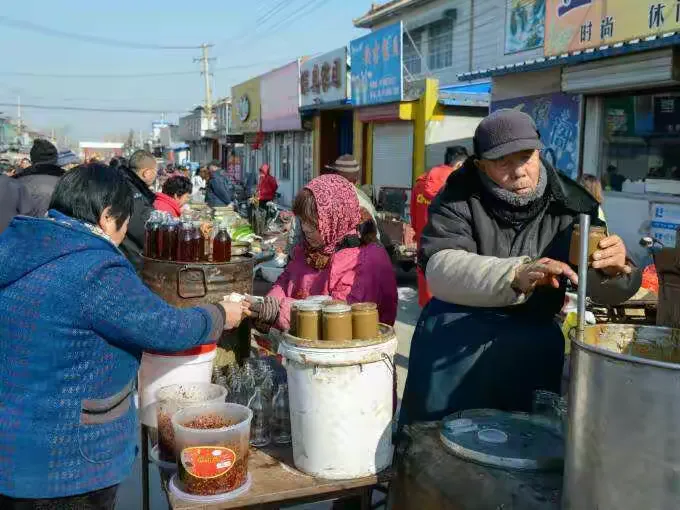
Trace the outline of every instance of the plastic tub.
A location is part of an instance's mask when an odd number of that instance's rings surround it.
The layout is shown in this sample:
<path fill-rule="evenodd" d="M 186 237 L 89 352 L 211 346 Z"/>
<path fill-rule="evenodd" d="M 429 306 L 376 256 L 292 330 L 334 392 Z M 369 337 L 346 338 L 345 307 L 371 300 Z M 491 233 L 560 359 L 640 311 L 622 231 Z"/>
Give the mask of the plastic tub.
<path fill-rule="evenodd" d="M 140 417 L 143 424 L 153 428 L 157 426 L 155 404 L 157 391 L 161 388 L 169 385 L 188 382 L 193 383 L 211 383 L 212 370 L 217 351 L 216 344 L 207 344 L 190 350 L 177 353 L 160 353 L 144 352 L 142 358 L 138 376 L 140 401 Z"/>
<path fill-rule="evenodd" d="M 310 342 L 289 337 L 280 344 L 279 351 L 285 358 L 288 381 L 294 464 L 299 470 L 313 476 L 329 479 L 352 479 L 373 475 L 391 465 L 393 453 L 392 437 L 394 364 L 393 359 L 398 344 L 393 328 L 382 326 L 384 332 L 379 339 L 365 342 L 351 341 L 352 347 L 335 347 L 346 342 L 314 342 L 314 347 L 308 346 Z"/>
<path fill-rule="evenodd" d="M 197 496 L 209 496 L 229 493 L 242 487 L 248 480 L 248 465 L 250 426 L 253 414 L 249 408 L 238 404 L 222 403 L 188 407 L 173 416 L 172 423 L 174 430 L 177 455 L 179 489 L 183 492 Z"/>
<path fill-rule="evenodd" d="M 172 419 L 175 414 L 185 408 L 202 404 L 211 404 L 224 403 L 227 395 L 227 389 L 217 384 L 205 383 L 186 383 L 167 386 L 159 389 L 156 394 L 157 407 L 158 441 L 159 460 L 167 462 L 175 461 L 176 457 L 175 440 Z"/>

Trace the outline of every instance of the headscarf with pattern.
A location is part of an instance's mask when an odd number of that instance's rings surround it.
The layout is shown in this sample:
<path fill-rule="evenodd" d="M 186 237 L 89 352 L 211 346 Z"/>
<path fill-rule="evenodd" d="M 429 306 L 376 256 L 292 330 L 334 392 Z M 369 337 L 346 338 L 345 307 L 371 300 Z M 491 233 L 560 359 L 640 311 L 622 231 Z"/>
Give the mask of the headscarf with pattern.
<path fill-rule="evenodd" d="M 358 238 L 357 228 L 361 221 L 360 207 L 357 196 L 352 184 L 344 178 L 334 174 L 326 174 L 314 179 L 304 187 L 312 193 L 316 205 L 318 229 L 324 244 L 321 248 L 313 250 L 307 249 L 309 255 L 318 254 L 327 260 L 307 260 L 314 267 L 325 267 L 330 256 L 342 246 L 347 237 Z"/>

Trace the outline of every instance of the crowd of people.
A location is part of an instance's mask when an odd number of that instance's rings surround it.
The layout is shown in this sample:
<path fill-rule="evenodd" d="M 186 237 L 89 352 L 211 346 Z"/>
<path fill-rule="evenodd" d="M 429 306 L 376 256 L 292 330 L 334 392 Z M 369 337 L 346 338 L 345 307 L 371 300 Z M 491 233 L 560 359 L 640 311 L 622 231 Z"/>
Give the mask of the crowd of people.
<path fill-rule="evenodd" d="M 0 181 L 0 192 L 14 197 L 0 204 L 6 228 L 0 237 L 0 394 L 0 509 L 47 507 L 113 508 L 117 486 L 130 474 L 135 453 L 137 423 L 132 395 L 142 350 L 173 352 L 216 341 L 222 332 L 248 319 L 261 329 L 289 329 L 292 301 L 319 294 L 348 302 L 375 302 L 382 323 L 395 324 L 399 302 L 395 271 L 381 239 L 372 202 L 357 186 L 361 168 L 351 156 L 343 156 L 300 190 L 293 203 L 298 234 L 286 269 L 263 300 L 248 299 L 242 303 L 224 302 L 187 309 L 172 307 L 150 291 L 140 279 L 145 222 L 155 208 L 178 217 L 189 198 L 204 190 L 206 204 L 219 208 L 234 202 L 234 186 L 216 161 L 193 176 L 171 169 L 160 176 L 153 155 L 141 150 L 111 165 L 88 163 L 66 172 L 58 166 L 57 150 L 45 141 L 35 143 L 30 166 Z M 597 225 L 600 202 L 584 187 L 561 174 L 539 155 L 542 147 L 533 119 L 520 112 L 500 109 L 482 121 L 476 131 L 472 155 L 459 147 L 447 151 L 445 162 L 418 181 L 413 216 L 418 238 L 422 312 L 411 345 L 408 376 L 399 419 L 401 425 L 439 419 L 453 412 L 474 408 L 530 411 L 533 390 L 559 391 L 565 341 L 554 319 L 563 304 L 566 282 L 579 283 L 568 257 L 571 234 L 580 213 L 589 214 Z M 588 274 L 588 290 L 601 303 L 619 303 L 632 296 L 640 285 L 640 273 L 629 260 L 623 240 L 612 234 L 601 241 Z M 261 205 L 274 198 L 278 186 L 267 165 L 262 167 L 255 196 Z"/>

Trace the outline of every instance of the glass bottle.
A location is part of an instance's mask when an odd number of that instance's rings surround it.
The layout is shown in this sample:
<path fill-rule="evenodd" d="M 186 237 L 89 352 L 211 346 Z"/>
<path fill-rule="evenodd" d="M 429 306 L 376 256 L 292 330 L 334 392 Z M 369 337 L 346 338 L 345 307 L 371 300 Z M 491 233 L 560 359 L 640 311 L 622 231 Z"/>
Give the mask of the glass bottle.
<path fill-rule="evenodd" d="M 144 256 L 150 258 L 158 258 L 157 241 L 157 233 L 160 227 L 161 221 L 161 217 L 157 211 L 152 211 L 149 218 L 145 224 L 144 252 Z"/>
<path fill-rule="evenodd" d="M 273 372 L 269 366 L 266 366 L 263 371 L 262 381 L 258 385 L 261 390 L 264 401 L 266 415 L 268 423 L 272 424 L 273 412 L 272 414 L 273 409 L 272 404 L 275 392 L 274 376 Z"/>
<path fill-rule="evenodd" d="M 246 401 L 248 401 L 254 394 L 257 387 L 254 370 L 250 364 L 246 363 L 243 368 L 242 373 L 243 386 L 243 390 L 246 396 Z"/>
<path fill-rule="evenodd" d="M 243 381 L 240 373 L 235 371 L 232 375 L 229 387 L 230 392 L 228 395 L 229 401 L 242 405 L 248 405 L 248 400 L 244 394 Z"/>
<path fill-rule="evenodd" d="M 162 233 L 162 248 L 161 259 L 171 261 L 176 259 L 179 224 L 177 220 L 170 218 L 163 226 Z"/>
<path fill-rule="evenodd" d="M 213 242 L 213 262 L 220 263 L 229 262 L 231 259 L 231 239 L 229 235 L 228 229 L 225 223 L 221 223 Z"/>
<path fill-rule="evenodd" d="M 248 406 L 251 410 L 253 414 L 251 424 L 250 445 L 257 447 L 264 447 L 270 443 L 270 430 L 261 390 L 260 388 L 256 388 L 252 398 L 248 401 Z"/>
<path fill-rule="evenodd" d="M 187 220 L 183 219 L 179 227 L 177 249 L 177 256 L 176 258 L 177 262 L 191 262 L 194 260 L 193 255 L 194 240 L 192 223 Z"/>
<path fill-rule="evenodd" d="M 193 259 L 196 263 L 200 261 L 205 248 L 203 237 L 200 230 L 200 222 L 193 222 L 193 253 Z"/>
<path fill-rule="evenodd" d="M 272 406 L 272 440 L 277 444 L 289 444 L 291 441 L 291 429 L 290 414 L 288 392 L 288 385 L 284 383 L 279 385 L 278 390 L 273 399 Z"/>
<path fill-rule="evenodd" d="M 223 387 L 227 388 L 227 379 L 223 372 L 222 368 L 214 365 L 213 370 L 213 374 L 212 378 L 214 384 L 217 384 Z"/>

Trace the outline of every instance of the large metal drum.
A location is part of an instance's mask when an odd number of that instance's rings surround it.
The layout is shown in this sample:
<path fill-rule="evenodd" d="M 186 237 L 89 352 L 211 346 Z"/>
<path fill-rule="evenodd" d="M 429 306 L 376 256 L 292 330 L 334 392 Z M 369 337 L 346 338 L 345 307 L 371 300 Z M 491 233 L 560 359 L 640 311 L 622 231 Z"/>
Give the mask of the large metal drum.
<path fill-rule="evenodd" d="M 224 296 L 232 292 L 252 295 L 255 259 L 249 255 L 233 257 L 230 263 L 188 263 L 165 261 L 147 258 L 143 259 L 142 279 L 151 290 L 172 305 L 183 308 L 206 304 L 214 304 L 223 300 Z M 237 358 L 245 357 L 248 353 L 250 340 L 250 331 L 248 321 L 244 321 L 238 330 L 224 333 L 218 345 L 222 351 L 234 351 Z M 217 365 L 224 365 L 223 356 L 218 352 Z"/>
<path fill-rule="evenodd" d="M 572 349 L 568 434 L 566 449 L 563 508 L 567 510 L 667 510 L 680 508 L 680 330 L 660 327 L 612 324 L 587 327 L 583 343 L 574 342 Z"/>

